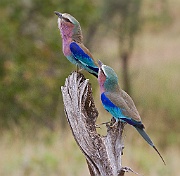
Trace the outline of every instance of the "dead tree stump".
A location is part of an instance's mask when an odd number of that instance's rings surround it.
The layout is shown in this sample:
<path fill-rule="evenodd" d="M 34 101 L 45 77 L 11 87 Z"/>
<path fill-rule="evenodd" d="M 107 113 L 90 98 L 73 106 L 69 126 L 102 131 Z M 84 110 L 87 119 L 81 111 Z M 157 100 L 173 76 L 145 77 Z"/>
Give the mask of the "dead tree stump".
<path fill-rule="evenodd" d="M 86 159 L 88 165 L 89 171 L 91 176 L 123 176 L 126 171 L 131 170 L 127 168 L 128 167 L 123 168 L 121 163 L 121 159 L 122 153 L 124 146 L 122 142 L 122 136 L 124 125 L 123 123 L 118 123 L 118 125 L 112 128 L 107 124 L 107 136 L 102 136 L 97 133 L 95 123 L 98 116 L 98 112 L 95 106 L 94 101 L 92 97 L 92 89 L 90 84 L 81 73 L 74 72 L 66 78 L 65 85 L 61 87 L 63 98 L 64 105 L 66 116 L 73 134 L 75 140 L 76 140 L 77 144 L 83 153 Z"/>

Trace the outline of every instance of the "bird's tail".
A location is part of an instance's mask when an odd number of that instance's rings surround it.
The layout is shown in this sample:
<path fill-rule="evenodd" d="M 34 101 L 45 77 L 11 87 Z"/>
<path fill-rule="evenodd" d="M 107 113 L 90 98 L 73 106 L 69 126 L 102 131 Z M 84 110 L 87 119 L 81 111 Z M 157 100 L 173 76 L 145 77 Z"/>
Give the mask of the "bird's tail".
<path fill-rule="evenodd" d="M 150 138 L 144 130 L 145 129 L 143 129 L 136 127 L 136 129 L 140 134 L 147 142 L 150 146 L 151 145 L 161 158 L 164 164 L 166 165 L 166 164 L 163 158 L 160 153 L 155 146 Z"/>

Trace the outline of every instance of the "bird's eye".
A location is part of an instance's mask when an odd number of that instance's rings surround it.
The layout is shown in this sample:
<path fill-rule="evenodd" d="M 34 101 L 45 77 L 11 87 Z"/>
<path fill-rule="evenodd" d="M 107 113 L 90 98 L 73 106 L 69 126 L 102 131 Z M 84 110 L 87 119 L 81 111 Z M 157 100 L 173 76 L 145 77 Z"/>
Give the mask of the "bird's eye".
<path fill-rule="evenodd" d="M 64 18 L 63 17 L 64 21 L 72 23 L 68 18 Z"/>

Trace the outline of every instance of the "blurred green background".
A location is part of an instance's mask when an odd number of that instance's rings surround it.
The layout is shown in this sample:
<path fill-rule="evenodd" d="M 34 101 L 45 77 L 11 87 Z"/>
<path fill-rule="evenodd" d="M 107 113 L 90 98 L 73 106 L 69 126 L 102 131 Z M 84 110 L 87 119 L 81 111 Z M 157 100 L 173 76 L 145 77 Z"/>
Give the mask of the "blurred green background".
<path fill-rule="evenodd" d="M 180 93 L 179 89 L 180 85 L 180 0 L 158 0 L 154 1 L 148 0 L 114 0 L 110 1 L 106 0 L 97 1 L 93 0 L 48 0 L 1 0 L 0 5 L 0 98 L 0 149 L 1 153 L 0 162 L 0 176 L 54 176 L 58 175 L 69 176 L 81 176 L 88 175 L 88 169 L 84 158 L 73 138 L 64 114 L 60 86 L 64 85 L 65 79 L 76 67 L 68 62 L 62 53 L 62 43 L 57 24 L 57 18 L 54 14 L 54 10 L 70 13 L 79 21 L 82 27 L 85 45 L 90 49 L 95 59 L 100 59 L 106 64 L 111 66 L 118 74 L 121 87 L 128 91 L 133 98 L 142 118 L 148 133 L 165 159 L 168 166 L 164 166 L 158 156 L 130 126 L 126 126 L 124 134 L 125 149 L 123 159 L 123 165 L 128 166 L 142 175 L 157 176 L 163 176 L 178 175 L 180 171 Z M 83 71 L 92 84 L 94 97 L 99 113 L 98 123 L 109 120 L 111 116 L 103 109 L 99 97 L 99 88 L 95 78 Z M 106 134 L 103 130 L 98 132 Z M 134 175 L 130 173 L 125 175 Z"/>

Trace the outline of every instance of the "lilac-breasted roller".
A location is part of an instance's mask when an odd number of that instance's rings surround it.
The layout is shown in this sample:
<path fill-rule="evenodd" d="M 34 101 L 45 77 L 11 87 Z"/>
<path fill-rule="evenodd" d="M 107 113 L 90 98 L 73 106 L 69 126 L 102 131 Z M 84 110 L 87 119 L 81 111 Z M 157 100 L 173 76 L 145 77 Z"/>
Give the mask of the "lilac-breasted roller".
<path fill-rule="evenodd" d="M 58 27 L 60 31 L 62 39 L 63 48 L 63 52 L 66 57 L 70 62 L 87 71 L 97 77 L 98 77 L 98 67 L 94 60 L 92 55 L 89 51 L 83 44 L 83 38 L 81 28 L 79 22 L 72 16 L 70 14 L 64 13 L 63 14 L 55 11 L 54 13 L 58 16 Z"/>
<path fill-rule="evenodd" d="M 144 130 L 144 126 L 141 121 L 141 118 L 138 112 L 132 99 L 126 92 L 121 89 L 118 83 L 118 78 L 116 74 L 112 68 L 103 64 L 100 60 L 98 63 L 99 67 L 98 80 L 100 86 L 101 98 L 102 103 L 104 108 L 114 117 L 116 121 L 114 125 L 113 126 L 120 120 L 120 121 L 125 122 L 133 126 L 147 142 L 148 144 L 154 148 L 161 158 L 165 165 L 165 162 L 163 158 L 159 152 L 150 138 Z"/>

